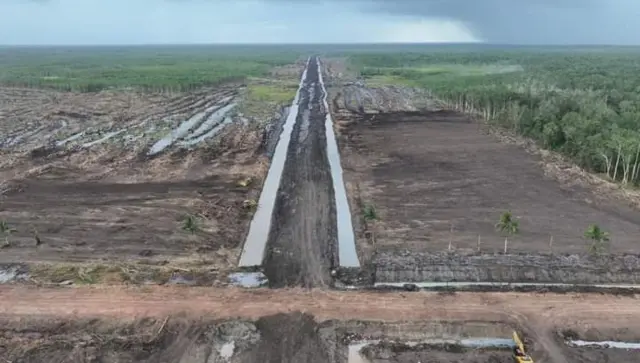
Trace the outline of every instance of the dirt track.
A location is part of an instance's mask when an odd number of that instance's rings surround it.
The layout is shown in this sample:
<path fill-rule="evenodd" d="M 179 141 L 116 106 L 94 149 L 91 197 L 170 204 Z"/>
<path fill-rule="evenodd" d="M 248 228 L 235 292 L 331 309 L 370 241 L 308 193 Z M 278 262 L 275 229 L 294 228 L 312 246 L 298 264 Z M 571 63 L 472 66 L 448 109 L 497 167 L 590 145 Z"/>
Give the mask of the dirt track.
<path fill-rule="evenodd" d="M 502 321 L 521 329 L 533 343 L 533 352 L 540 362 L 565 363 L 579 362 L 568 358 L 566 349 L 559 344 L 556 330 L 568 327 L 582 336 L 588 332 L 592 338 L 611 339 L 618 337 L 618 327 L 625 326 L 623 339 L 640 339 L 640 308 L 636 298 L 577 294 L 557 295 L 502 293 L 461 293 L 454 295 L 423 293 L 391 294 L 387 293 L 284 290 L 259 290 L 253 291 L 230 289 L 149 287 L 135 289 L 109 288 L 42 289 L 2 286 L 0 290 L 0 313 L 6 318 L 25 316 L 43 319 L 51 317 L 80 319 L 106 317 L 118 319 L 149 317 L 184 316 L 188 317 L 205 316 L 211 319 L 237 318 L 258 319 L 264 316 L 301 310 L 314 315 L 317 320 L 354 320 L 395 322 L 404 321 L 482 321 L 491 322 Z M 308 360 L 316 363 L 323 360 Z"/>
<path fill-rule="evenodd" d="M 287 286 L 321 287 L 330 285 L 331 279 L 329 273 L 334 260 L 336 241 L 336 231 L 335 208 L 332 183 L 326 151 L 326 142 L 324 122 L 326 111 L 322 105 L 323 92 L 319 82 L 317 58 L 311 57 L 306 79 L 300 91 L 300 106 L 295 126 L 293 130 L 273 216 L 273 221 L 264 261 L 265 273 L 271 286 L 275 288 Z"/>
<path fill-rule="evenodd" d="M 578 331 L 575 321 L 584 326 L 605 332 L 618 326 L 624 326 L 631 331 L 640 326 L 640 320 L 634 318 L 640 314 L 640 308 L 635 297 L 618 297 L 606 295 L 580 294 L 490 293 L 463 293 L 451 294 L 419 292 L 413 293 L 342 292 L 338 291 L 289 289 L 271 290 L 265 289 L 253 290 L 189 287 L 163 287 L 153 286 L 134 288 L 109 287 L 83 288 L 35 288 L 0 285 L 0 314 L 59 316 L 110 316 L 114 317 L 159 316 L 181 313 L 204 315 L 214 318 L 245 317 L 253 319 L 272 314 L 300 310 L 311 313 L 318 319 L 403 321 L 408 320 L 478 320 L 495 321 L 506 320 L 527 322 L 532 318 L 538 325 L 547 327 L 567 325 Z M 29 300 L 29 304 L 19 303 Z"/>

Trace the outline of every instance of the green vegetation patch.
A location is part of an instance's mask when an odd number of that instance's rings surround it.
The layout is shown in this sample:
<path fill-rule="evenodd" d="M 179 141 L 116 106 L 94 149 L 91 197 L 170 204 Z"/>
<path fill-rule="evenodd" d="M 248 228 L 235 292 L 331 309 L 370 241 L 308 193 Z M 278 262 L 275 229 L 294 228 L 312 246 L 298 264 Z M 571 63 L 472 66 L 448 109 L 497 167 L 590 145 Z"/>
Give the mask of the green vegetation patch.
<path fill-rule="evenodd" d="M 298 86 L 297 84 L 290 84 L 283 82 L 274 82 L 269 84 L 250 84 L 248 87 L 248 98 L 253 101 L 260 102 L 266 102 L 282 104 L 283 103 L 290 103 L 295 96 Z"/>
<path fill-rule="evenodd" d="M 0 84 L 12 86 L 52 88 L 66 91 L 95 92 L 107 89 L 134 88 L 150 91 L 186 91 L 206 86 L 210 86 L 225 82 L 267 75 L 273 67 L 292 63 L 300 56 L 296 50 L 283 50 L 278 48 L 211 46 L 167 46 L 161 47 L 142 46 L 138 47 L 74 47 L 60 48 L 38 47 L 12 47 L 0 48 Z"/>
<path fill-rule="evenodd" d="M 281 106 L 289 105 L 294 98 L 298 88 L 298 80 L 294 79 L 271 79 L 253 78 L 248 80 L 247 90 L 244 98 L 238 108 L 238 111 L 249 117 L 264 121 L 269 120 Z"/>

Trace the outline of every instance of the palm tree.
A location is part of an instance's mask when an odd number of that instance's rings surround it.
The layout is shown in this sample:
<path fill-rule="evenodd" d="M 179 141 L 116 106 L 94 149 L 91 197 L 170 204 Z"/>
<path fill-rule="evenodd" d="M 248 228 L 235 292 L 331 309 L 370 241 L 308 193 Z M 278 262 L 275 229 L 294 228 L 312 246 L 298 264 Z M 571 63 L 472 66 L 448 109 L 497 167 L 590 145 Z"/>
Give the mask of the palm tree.
<path fill-rule="evenodd" d="M 588 248 L 589 253 L 594 254 L 598 254 L 604 252 L 610 239 L 609 237 L 609 233 L 603 230 L 596 224 L 591 224 L 587 229 L 584 234 L 585 237 L 591 241 L 591 242 Z"/>
<path fill-rule="evenodd" d="M 496 223 L 495 228 L 500 232 L 506 234 L 505 238 L 504 253 L 507 253 L 508 237 L 517 234 L 519 231 L 519 221 L 513 217 L 511 211 L 507 211 L 501 215 L 498 223 Z"/>

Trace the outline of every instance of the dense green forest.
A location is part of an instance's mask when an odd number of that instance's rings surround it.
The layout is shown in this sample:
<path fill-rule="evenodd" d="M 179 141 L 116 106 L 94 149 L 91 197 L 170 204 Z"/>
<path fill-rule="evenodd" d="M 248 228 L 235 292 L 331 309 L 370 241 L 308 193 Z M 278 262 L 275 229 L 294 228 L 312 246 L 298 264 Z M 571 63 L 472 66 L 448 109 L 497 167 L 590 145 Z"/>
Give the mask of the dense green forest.
<path fill-rule="evenodd" d="M 565 154 L 585 169 L 603 174 L 624 184 L 637 185 L 640 177 L 640 50 L 633 48 L 593 48 L 588 50 L 542 51 L 512 50 L 491 50 L 468 52 L 421 52 L 398 54 L 360 54 L 350 56 L 350 65 L 366 79 L 382 79 L 386 82 L 396 82 L 428 89 L 437 97 L 458 110 L 480 114 L 492 124 L 508 128 L 521 135 L 534 139 L 542 146 Z"/>
<path fill-rule="evenodd" d="M 0 84 L 10 86 L 50 88 L 68 91 L 95 92 L 107 89 L 133 88 L 148 91 L 186 91 L 234 80 L 241 80 L 250 76 L 264 76 L 275 66 L 293 63 L 300 55 L 299 51 L 286 49 L 259 47 L 252 48 L 224 46 L 174 46 L 150 47 L 75 47 L 59 48 L 13 47 L 0 48 Z"/>

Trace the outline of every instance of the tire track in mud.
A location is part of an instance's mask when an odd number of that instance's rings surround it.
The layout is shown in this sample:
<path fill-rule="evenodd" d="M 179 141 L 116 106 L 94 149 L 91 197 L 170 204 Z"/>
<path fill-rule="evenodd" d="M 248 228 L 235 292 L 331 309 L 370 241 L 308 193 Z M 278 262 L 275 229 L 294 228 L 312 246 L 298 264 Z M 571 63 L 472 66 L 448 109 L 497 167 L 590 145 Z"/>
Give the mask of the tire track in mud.
<path fill-rule="evenodd" d="M 289 286 L 322 287 L 331 285 L 330 271 L 335 262 L 337 242 L 336 209 L 332 178 L 326 149 L 327 145 L 325 123 L 327 110 L 323 104 L 324 92 L 319 76 L 319 65 L 317 57 L 311 57 L 308 68 L 306 78 L 300 91 L 299 110 L 292 133 L 286 160 L 274 210 L 263 267 L 270 286 L 276 288 Z"/>

